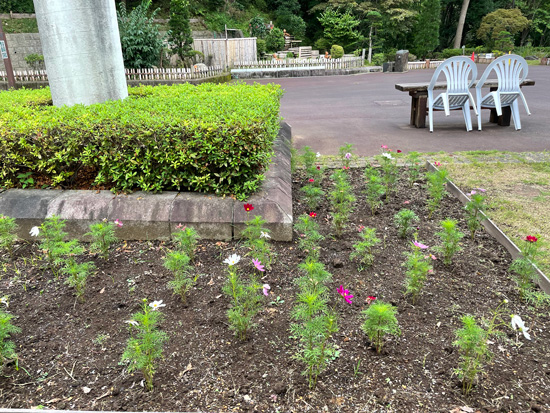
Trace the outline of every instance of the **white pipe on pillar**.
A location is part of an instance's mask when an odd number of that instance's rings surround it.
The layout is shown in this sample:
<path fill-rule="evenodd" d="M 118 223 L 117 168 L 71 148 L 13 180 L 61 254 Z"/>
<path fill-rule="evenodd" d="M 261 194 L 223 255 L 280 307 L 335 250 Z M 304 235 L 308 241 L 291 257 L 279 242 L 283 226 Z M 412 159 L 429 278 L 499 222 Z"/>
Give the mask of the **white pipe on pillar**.
<path fill-rule="evenodd" d="M 53 102 L 56 106 L 80 104 L 86 105 L 125 98 L 128 94 L 114 0 L 34 0 L 35 10 Z"/>

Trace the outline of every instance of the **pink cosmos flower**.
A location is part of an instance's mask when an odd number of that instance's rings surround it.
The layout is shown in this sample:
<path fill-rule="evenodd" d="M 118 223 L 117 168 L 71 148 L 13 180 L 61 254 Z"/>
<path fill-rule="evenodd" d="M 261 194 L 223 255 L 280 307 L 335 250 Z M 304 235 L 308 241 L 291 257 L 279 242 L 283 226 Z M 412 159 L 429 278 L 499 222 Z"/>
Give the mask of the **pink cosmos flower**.
<path fill-rule="evenodd" d="M 312 178 L 310 178 L 309 181 L 311 183 L 313 183 L 315 180 Z"/>
<path fill-rule="evenodd" d="M 338 293 L 344 298 L 347 303 L 352 304 L 352 300 L 351 300 L 354 296 L 349 293 L 349 290 L 345 289 L 345 291 L 342 284 L 337 290 Z"/>
<path fill-rule="evenodd" d="M 413 241 L 413 244 L 417 247 L 421 249 L 425 249 L 429 248 L 428 246 L 423 244 L 416 241 Z"/>
<path fill-rule="evenodd" d="M 261 264 L 261 261 L 257 260 L 258 259 L 253 259 L 252 261 L 255 267 L 258 271 L 264 272 L 265 270 L 264 265 Z"/>
<path fill-rule="evenodd" d="M 123 225 L 123 223 L 118 219 L 117 218 L 114 222 L 118 227 L 122 227 Z"/>
<path fill-rule="evenodd" d="M 366 300 L 366 301 L 368 305 L 377 299 L 375 296 L 368 296 Z"/>
<path fill-rule="evenodd" d="M 381 148 L 384 149 L 388 149 L 388 146 L 386 145 L 381 145 Z"/>
<path fill-rule="evenodd" d="M 437 161 L 435 161 L 434 164 L 436 166 L 441 166 L 442 165 L 441 162 Z"/>
<path fill-rule="evenodd" d="M 263 287 L 263 294 L 266 296 L 270 295 L 269 294 L 270 286 L 268 284 L 264 284 Z"/>
<path fill-rule="evenodd" d="M 402 203 L 406 205 L 409 204 L 411 203 L 409 202 L 411 201 L 407 200 Z"/>
<path fill-rule="evenodd" d="M 343 170 L 347 170 L 350 168 L 347 166 L 343 166 L 342 168 Z"/>
<path fill-rule="evenodd" d="M 345 158 L 349 160 L 351 157 L 352 156 L 351 153 L 346 153 L 345 156 Z"/>

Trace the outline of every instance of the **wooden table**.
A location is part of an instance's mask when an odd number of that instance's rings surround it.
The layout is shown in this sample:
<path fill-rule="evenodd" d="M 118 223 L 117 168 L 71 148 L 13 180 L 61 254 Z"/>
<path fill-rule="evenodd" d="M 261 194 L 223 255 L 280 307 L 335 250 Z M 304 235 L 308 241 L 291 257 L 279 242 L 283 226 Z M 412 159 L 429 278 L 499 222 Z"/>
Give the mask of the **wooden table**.
<path fill-rule="evenodd" d="M 411 83 L 395 84 L 396 89 L 404 92 L 408 92 L 411 97 L 411 107 L 410 124 L 418 128 L 422 128 L 426 127 L 427 104 L 428 94 L 427 90 L 430 82 L 423 83 Z M 497 123 L 502 126 L 510 126 L 511 112 L 510 107 L 502 107 L 502 116 L 497 116 L 495 109 L 491 109 L 490 122 Z M 489 87 L 492 92 L 497 89 L 498 83 L 498 79 L 488 79 L 482 87 Z M 534 86 L 536 81 L 529 79 L 525 79 L 520 86 Z M 437 82 L 434 89 L 447 89 L 446 82 Z M 477 80 L 473 83 L 472 88 L 476 88 Z"/>

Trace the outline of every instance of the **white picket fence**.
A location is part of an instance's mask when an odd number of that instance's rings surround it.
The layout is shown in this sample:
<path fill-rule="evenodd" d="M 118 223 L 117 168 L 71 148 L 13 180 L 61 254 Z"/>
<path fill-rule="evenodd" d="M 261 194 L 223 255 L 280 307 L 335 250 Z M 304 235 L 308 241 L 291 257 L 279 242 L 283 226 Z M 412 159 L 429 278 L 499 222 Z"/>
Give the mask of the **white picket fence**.
<path fill-rule="evenodd" d="M 316 67 L 323 67 L 327 69 L 346 69 L 363 66 L 363 62 L 361 57 L 346 57 L 338 59 L 327 59 L 323 57 L 318 58 L 306 59 L 294 59 L 268 60 L 248 61 L 244 62 L 240 61 L 235 62 L 233 68 L 236 69 L 262 69 L 277 68 Z"/>
<path fill-rule="evenodd" d="M 204 78 L 217 75 L 223 73 L 223 68 L 220 66 L 205 67 L 198 66 L 191 68 L 178 68 L 160 69 L 156 68 L 146 69 L 125 69 L 126 80 L 180 80 Z M 34 81 L 47 81 L 48 77 L 45 70 L 26 70 L 22 71 L 14 71 L 15 82 Z M 7 81 L 7 73 L 4 71 L 0 71 L 0 81 Z"/>
<path fill-rule="evenodd" d="M 426 62 L 424 61 L 420 61 L 418 62 L 408 62 L 408 70 L 422 69 L 426 68 Z M 429 68 L 435 68 L 439 66 L 444 61 L 429 61 Z"/>

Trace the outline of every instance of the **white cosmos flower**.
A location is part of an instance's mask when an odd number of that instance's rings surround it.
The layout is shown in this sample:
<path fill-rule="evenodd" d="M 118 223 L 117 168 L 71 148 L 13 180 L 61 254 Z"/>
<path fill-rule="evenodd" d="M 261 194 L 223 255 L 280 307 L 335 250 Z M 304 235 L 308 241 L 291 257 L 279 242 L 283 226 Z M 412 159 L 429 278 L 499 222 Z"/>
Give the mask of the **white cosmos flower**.
<path fill-rule="evenodd" d="M 386 153 L 388 152 L 384 153 L 381 155 L 389 159 L 393 159 L 393 158 L 390 153 Z"/>
<path fill-rule="evenodd" d="M 526 327 L 523 321 L 519 315 L 512 315 L 511 325 L 514 330 L 519 329 L 527 340 L 531 340 L 530 334 L 526 332 L 530 329 Z"/>
<path fill-rule="evenodd" d="M 165 307 L 167 305 L 162 303 L 164 301 L 160 300 L 157 300 L 159 301 L 154 301 L 148 305 L 153 309 L 153 312 L 161 307 Z"/>
<path fill-rule="evenodd" d="M 271 237 L 267 232 L 261 231 L 260 238 L 263 238 L 270 239 Z"/>
<path fill-rule="evenodd" d="M 321 156 L 320 152 L 317 152 L 316 155 L 317 159 L 318 158 Z"/>
<path fill-rule="evenodd" d="M 39 228 L 40 227 L 35 226 L 33 227 L 32 227 L 29 233 L 31 236 L 36 237 L 38 236 L 40 231 Z"/>
<path fill-rule="evenodd" d="M 128 320 L 124 321 L 124 322 L 130 325 L 137 326 L 135 327 L 139 326 L 139 323 L 137 321 L 133 320 Z"/>
<path fill-rule="evenodd" d="M 224 263 L 228 264 L 230 266 L 236 265 L 240 260 L 241 258 L 239 255 L 235 254 L 233 254 L 225 260 L 224 259 Z"/>
<path fill-rule="evenodd" d="M 8 296 L 4 296 L 0 298 L 0 304 L 3 304 L 7 307 L 9 307 L 9 298 Z"/>

